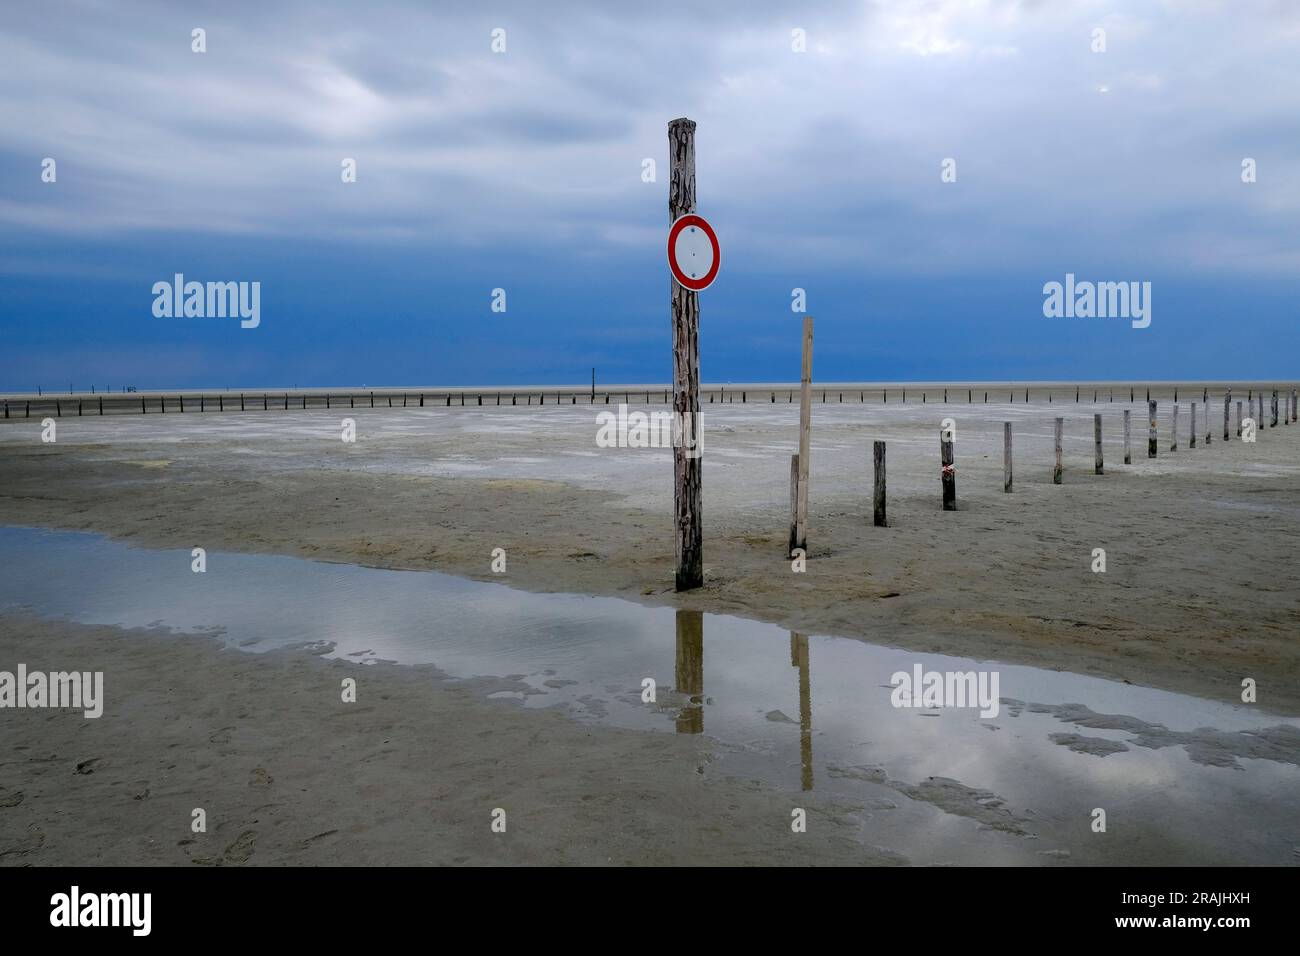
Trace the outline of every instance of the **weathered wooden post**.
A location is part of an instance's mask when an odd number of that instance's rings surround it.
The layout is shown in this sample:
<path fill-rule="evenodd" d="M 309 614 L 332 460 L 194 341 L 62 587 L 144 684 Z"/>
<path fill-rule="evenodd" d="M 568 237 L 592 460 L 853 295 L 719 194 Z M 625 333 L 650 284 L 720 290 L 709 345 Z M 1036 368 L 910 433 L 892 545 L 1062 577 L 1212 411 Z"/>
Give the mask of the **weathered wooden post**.
<path fill-rule="evenodd" d="M 1062 461 L 1063 427 L 1063 418 L 1059 417 L 1055 419 L 1054 431 L 1054 439 L 1055 461 L 1053 475 L 1053 483 L 1058 485 L 1062 483 L 1063 474 Z"/>
<path fill-rule="evenodd" d="M 1196 417 L 1197 403 L 1192 402 L 1190 412 L 1190 424 L 1189 447 L 1196 448 L 1197 438 Z"/>
<path fill-rule="evenodd" d="M 1097 475 L 1104 475 L 1103 460 L 1102 431 L 1102 418 L 1101 414 L 1094 414 L 1094 435 L 1095 457 L 1095 466 L 1094 473 Z"/>
<path fill-rule="evenodd" d="M 952 437 L 944 438 L 944 430 L 941 429 L 941 456 L 942 508 L 946 511 L 956 510 L 955 477 L 955 468 L 953 442 Z"/>
<path fill-rule="evenodd" d="M 1273 388 L 1271 399 L 1270 408 L 1271 416 L 1270 427 L 1276 427 L 1278 423 L 1278 413 L 1279 409 L 1278 390 Z"/>
<path fill-rule="evenodd" d="M 1013 486 L 1012 441 L 1012 422 L 1004 422 L 1004 493 L 1011 493 Z"/>
<path fill-rule="evenodd" d="M 813 318 L 805 315 L 803 322 L 803 333 L 801 379 L 801 395 L 799 449 L 799 477 L 797 507 L 797 547 L 807 550 L 807 530 L 810 453 L 811 385 L 813 345 Z"/>
<path fill-rule="evenodd" d="M 1236 401 L 1236 437 L 1240 438 L 1242 431 L 1242 409 L 1243 403 L 1240 401 Z"/>
<path fill-rule="evenodd" d="M 1224 442 L 1230 441 L 1230 420 L 1231 388 L 1230 386 L 1225 394 L 1224 405 L 1223 438 Z"/>
<path fill-rule="evenodd" d="M 1157 458 L 1157 402 L 1148 400 L 1149 412 L 1148 458 Z"/>
<path fill-rule="evenodd" d="M 702 586 L 702 455 L 698 446 L 689 450 L 684 440 L 674 448 L 674 464 L 676 591 L 684 591 Z M 698 293 L 684 288 L 673 275 L 670 279 L 674 370 L 673 391 L 674 411 L 686 435 L 688 426 L 698 439 L 699 349 L 698 345 L 699 315 Z M 696 123 L 686 118 L 678 118 L 667 124 L 671 169 L 668 203 L 669 223 L 696 210 L 696 178 L 694 137 Z"/>
<path fill-rule="evenodd" d="M 874 475 L 873 496 L 873 524 L 877 527 L 887 527 L 886 500 L 886 442 L 877 440 L 873 444 L 873 471 Z"/>
<path fill-rule="evenodd" d="M 1124 409 L 1123 414 L 1124 452 L 1124 462 L 1126 465 L 1131 464 L 1131 415 L 1129 409 Z"/>
<path fill-rule="evenodd" d="M 1291 420 L 1293 423 L 1297 422 L 1297 390 L 1293 387 L 1291 395 L 1292 412 L 1291 416 Z"/>
<path fill-rule="evenodd" d="M 1177 452 L 1178 432 L 1178 417 L 1179 407 L 1176 403 L 1172 409 L 1172 418 L 1171 441 L 1170 452 Z"/>

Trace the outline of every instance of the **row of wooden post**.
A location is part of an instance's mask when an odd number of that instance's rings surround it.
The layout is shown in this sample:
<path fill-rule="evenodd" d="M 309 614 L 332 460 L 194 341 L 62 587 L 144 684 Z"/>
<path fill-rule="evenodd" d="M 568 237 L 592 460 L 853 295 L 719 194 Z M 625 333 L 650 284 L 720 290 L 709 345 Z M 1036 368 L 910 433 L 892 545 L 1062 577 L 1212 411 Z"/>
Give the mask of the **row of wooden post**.
<path fill-rule="evenodd" d="M 886 474 L 886 443 L 877 439 L 873 444 L 873 524 L 878 527 L 887 527 Z M 949 433 L 940 430 L 942 510 L 956 510 L 956 487 L 953 442 Z M 1011 422 L 1004 422 L 1003 431 L 1004 459 L 1004 493 L 1013 491 L 1013 443 Z M 1063 483 L 1063 445 L 1064 417 L 1054 419 L 1054 451 L 1053 484 Z M 1094 475 L 1104 475 L 1103 434 L 1102 415 L 1098 412 L 1094 417 Z M 1148 457 L 1157 458 L 1157 402 L 1152 399 L 1149 403 L 1149 426 Z M 1123 413 L 1124 464 L 1132 464 L 1131 437 L 1131 412 L 1126 409 Z M 792 515 L 796 515 L 796 490 L 803 477 L 799 455 L 795 455 L 791 463 Z M 1224 405 L 1224 441 L 1230 441 L 1229 413 L 1231 396 L 1230 389 Z M 790 542 L 791 554 L 796 546 L 806 549 L 806 537 L 796 537 L 795 524 L 792 519 Z M 1173 407 L 1171 452 L 1177 450 L 1178 405 Z M 1290 414 L 1280 415 L 1284 424 L 1297 420 L 1298 403 L 1292 395 Z M 1196 446 L 1196 430 L 1195 403 L 1192 403 L 1190 444 Z M 1236 436 L 1242 435 L 1242 401 L 1237 401 Z M 1275 397 L 1270 427 L 1276 427 L 1278 419 Z M 1259 427 L 1262 427 L 1263 394 L 1259 398 Z M 1207 422 L 1206 445 L 1212 441 L 1212 429 Z"/>

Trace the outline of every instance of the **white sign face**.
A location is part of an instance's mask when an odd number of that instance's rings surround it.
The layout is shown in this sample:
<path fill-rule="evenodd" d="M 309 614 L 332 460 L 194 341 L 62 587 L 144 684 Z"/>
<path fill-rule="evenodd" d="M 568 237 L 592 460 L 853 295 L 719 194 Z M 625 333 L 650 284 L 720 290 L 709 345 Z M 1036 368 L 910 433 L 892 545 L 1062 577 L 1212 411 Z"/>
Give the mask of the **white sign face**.
<path fill-rule="evenodd" d="M 713 266 L 714 254 L 712 241 L 702 228 L 692 225 L 684 228 L 678 233 L 674 248 L 674 259 L 681 271 L 691 279 L 699 280 L 708 275 Z"/>
<path fill-rule="evenodd" d="M 699 291 L 709 286 L 717 276 L 720 264 L 720 246 L 712 226 L 702 217 L 692 213 L 678 218 L 670 227 L 668 243 L 668 259 L 670 268 L 674 277 L 680 285 L 693 291 Z"/>

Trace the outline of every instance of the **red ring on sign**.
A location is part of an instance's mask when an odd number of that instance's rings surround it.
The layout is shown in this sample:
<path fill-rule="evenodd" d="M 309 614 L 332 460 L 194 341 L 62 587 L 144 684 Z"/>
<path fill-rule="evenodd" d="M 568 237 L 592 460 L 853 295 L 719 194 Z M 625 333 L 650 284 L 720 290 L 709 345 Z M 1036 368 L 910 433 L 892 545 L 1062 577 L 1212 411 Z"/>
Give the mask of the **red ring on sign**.
<path fill-rule="evenodd" d="M 720 267 L 720 245 L 712 226 L 702 217 L 695 214 L 687 214 L 680 217 L 672 224 L 668 238 L 667 257 L 673 276 L 678 283 L 689 290 L 698 292 L 709 286 L 715 279 Z M 676 262 L 673 253 L 677 235 L 687 226 L 698 226 L 710 241 L 713 252 L 713 262 L 708 274 L 698 279 L 694 279 L 685 275 Z"/>

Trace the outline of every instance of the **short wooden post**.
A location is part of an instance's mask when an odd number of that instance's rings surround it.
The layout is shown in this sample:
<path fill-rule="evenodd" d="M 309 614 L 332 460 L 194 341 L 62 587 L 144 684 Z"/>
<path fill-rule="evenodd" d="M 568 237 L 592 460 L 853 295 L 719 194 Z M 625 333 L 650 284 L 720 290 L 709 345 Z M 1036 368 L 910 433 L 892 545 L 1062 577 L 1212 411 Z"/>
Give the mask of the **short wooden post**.
<path fill-rule="evenodd" d="M 1189 447 L 1195 448 L 1197 443 L 1197 428 L 1196 424 L 1197 414 L 1197 403 L 1192 402 L 1190 412 L 1190 424 Z"/>
<path fill-rule="evenodd" d="M 1062 483 L 1063 474 L 1062 459 L 1063 429 L 1063 418 L 1059 417 L 1055 419 L 1054 431 L 1054 441 L 1055 461 L 1053 475 L 1053 483 L 1058 485 Z"/>
<path fill-rule="evenodd" d="M 955 475 L 955 468 L 953 442 L 951 439 L 945 439 L 943 430 L 941 430 L 941 456 L 942 508 L 946 511 L 956 510 Z"/>
<path fill-rule="evenodd" d="M 803 322 L 803 341 L 802 348 L 799 456 L 798 519 L 797 546 L 807 551 L 807 529 L 810 464 L 811 384 L 813 349 L 813 318 L 805 315 Z"/>
<path fill-rule="evenodd" d="M 1270 420 L 1270 427 L 1276 427 L 1278 423 L 1279 402 L 1278 397 L 1278 390 L 1274 389 L 1272 392 L 1270 409 L 1271 413 Z"/>
<path fill-rule="evenodd" d="M 873 524 L 877 527 L 887 527 L 886 502 L 886 445 L 885 441 L 875 440 L 873 444 L 873 465 L 874 475 L 873 498 Z"/>
<path fill-rule="evenodd" d="M 1123 414 L 1124 452 L 1124 462 L 1127 466 L 1132 463 L 1131 452 L 1131 415 L 1129 409 L 1124 409 Z"/>
<path fill-rule="evenodd" d="M 1236 401 L 1236 437 L 1240 438 L 1242 431 L 1242 409 L 1243 403 L 1240 401 Z"/>
<path fill-rule="evenodd" d="M 1171 447 L 1170 452 L 1176 452 L 1178 445 L 1178 418 L 1179 406 L 1175 404 L 1172 410 Z"/>
<path fill-rule="evenodd" d="M 1004 493 L 1011 493 L 1013 486 L 1012 441 L 1012 422 L 1004 422 Z"/>
<path fill-rule="evenodd" d="M 1157 458 L 1157 402 L 1148 400 L 1149 413 L 1148 458 Z"/>
<path fill-rule="evenodd" d="M 1223 433 L 1223 438 L 1224 442 L 1230 441 L 1230 419 L 1231 387 L 1229 387 L 1225 395 L 1224 404 Z"/>
<path fill-rule="evenodd" d="M 793 556 L 795 550 L 798 546 L 798 496 L 799 474 L 799 454 L 791 455 L 790 478 L 790 527 L 787 551 L 788 556 Z"/>
<path fill-rule="evenodd" d="M 1094 414 L 1094 432 L 1095 464 L 1094 473 L 1097 475 L 1104 475 L 1102 436 L 1102 418 L 1101 414 Z"/>
<path fill-rule="evenodd" d="M 684 440 L 674 448 L 675 590 L 683 591 L 703 586 L 702 529 L 702 459 L 698 448 L 688 449 Z M 698 293 L 681 286 L 674 277 L 671 281 L 670 306 L 673 342 L 673 392 L 674 412 L 685 434 L 697 434 L 699 411 L 699 348 L 698 337 L 700 316 Z M 669 157 L 671 166 L 668 202 L 669 223 L 696 210 L 695 122 L 679 117 L 668 124 Z"/>

